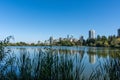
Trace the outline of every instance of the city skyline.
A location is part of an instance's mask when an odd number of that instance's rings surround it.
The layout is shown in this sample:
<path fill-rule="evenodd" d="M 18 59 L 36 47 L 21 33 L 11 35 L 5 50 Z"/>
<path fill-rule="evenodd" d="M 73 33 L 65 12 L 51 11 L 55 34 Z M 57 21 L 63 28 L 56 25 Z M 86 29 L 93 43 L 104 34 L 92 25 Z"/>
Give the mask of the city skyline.
<path fill-rule="evenodd" d="M 23 41 L 26 42 L 38 42 L 36 41 L 41 40 L 43 41 L 49 39 L 50 35 L 51 36 L 55 37 L 53 38 L 66 37 L 67 34 L 72 35 L 76 38 L 79 38 L 82 34 L 86 40 L 89 37 L 88 32 L 90 29 L 94 29 L 96 31 L 96 35 L 103 35 L 107 36 L 112 35 L 116 35 L 117 37 L 118 33 L 117 31 L 120 27 L 120 22 L 119 24 L 120 18 L 120 8 L 119 10 L 120 5 L 120 1 L 118 0 L 99 0 L 101 1 L 95 0 L 79 0 L 81 1 L 73 0 L 56 0 L 58 1 L 52 0 L 43 0 L 45 1 L 39 0 L 1 0 L 0 3 L 0 39 L 3 39 L 8 36 L 14 36 L 15 40 L 15 42 Z"/>

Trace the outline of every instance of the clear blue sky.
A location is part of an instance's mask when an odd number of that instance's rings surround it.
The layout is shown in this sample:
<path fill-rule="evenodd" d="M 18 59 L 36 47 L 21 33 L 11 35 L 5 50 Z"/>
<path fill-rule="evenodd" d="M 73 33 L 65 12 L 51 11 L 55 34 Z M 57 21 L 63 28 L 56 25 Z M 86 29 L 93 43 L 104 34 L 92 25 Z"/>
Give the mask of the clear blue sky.
<path fill-rule="evenodd" d="M 117 35 L 117 29 L 119 28 L 120 24 L 120 0 L 0 0 L 0 37 L 3 38 L 3 37 L 11 35 L 15 37 L 15 41 L 19 41 L 34 42 L 39 40 L 43 40 L 47 39 L 51 36 L 55 37 L 56 38 L 61 37 L 65 37 L 69 34 L 74 36 L 75 38 L 79 38 L 80 35 L 83 35 L 86 39 L 88 36 L 88 30 L 92 29 L 96 30 L 96 33 L 102 35 L 107 35 L 105 36 L 112 35 Z"/>

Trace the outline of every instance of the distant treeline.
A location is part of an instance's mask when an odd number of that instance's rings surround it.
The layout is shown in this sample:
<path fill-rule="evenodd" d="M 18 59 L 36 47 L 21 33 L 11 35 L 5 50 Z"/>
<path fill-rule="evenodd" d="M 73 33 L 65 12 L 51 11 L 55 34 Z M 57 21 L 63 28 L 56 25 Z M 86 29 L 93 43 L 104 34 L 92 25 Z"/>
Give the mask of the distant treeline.
<path fill-rule="evenodd" d="M 41 43 L 43 42 L 38 41 L 38 43 L 31 43 L 21 42 L 13 43 L 9 43 L 8 46 L 86 46 L 101 47 L 120 47 L 120 37 L 112 36 L 107 37 L 105 36 L 99 36 L 98 34 L 97 38 L 93 39 L 89 39 L 89 37 L 86 41 L 85 39 L 73 40 L 74 41 L 69 40 L 65 39 L 67 40 L 60 40 L 56 42 L 54 42 L 51 44 Z"/>

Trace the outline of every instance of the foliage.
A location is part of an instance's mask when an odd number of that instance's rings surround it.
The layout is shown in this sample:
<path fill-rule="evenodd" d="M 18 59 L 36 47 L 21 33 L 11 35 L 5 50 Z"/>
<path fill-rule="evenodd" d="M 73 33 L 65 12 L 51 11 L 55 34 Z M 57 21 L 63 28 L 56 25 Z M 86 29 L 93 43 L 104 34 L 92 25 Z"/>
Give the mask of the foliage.
<path fill-rule="evenodd" d="M 61 41 L 57 43 L 56 44 L 56 45 L 65 46 L 74 46 L 75 44 L 76 43 L 66 40 L 65 41 Z"/>
<path fill-rule="evenodd" d="M 86 39 L 88 40 L 82 39 L 83 40 L 79 39 L 80 40 L 73 39 L 72 41 L 67 39 L 58 41 L 55 40 L 55 43 L 53 40 L 53 43 L 49 44 L 50 43 L 45 44 L 47 43 L 41 43 L 43 42 L 39 41 L 36 43 L 31 43 L 31 44 L 23 42 L 11 43 L 7 44 L 10 46 L 89 46 L 104 47 L 120 47 L 120 38 L 115 36 L 116 35 L 110 36 L 108 36 L 108 39 L 106 36 L 102 36 L 98 35 L 97 38 L 93 39 Z"/>

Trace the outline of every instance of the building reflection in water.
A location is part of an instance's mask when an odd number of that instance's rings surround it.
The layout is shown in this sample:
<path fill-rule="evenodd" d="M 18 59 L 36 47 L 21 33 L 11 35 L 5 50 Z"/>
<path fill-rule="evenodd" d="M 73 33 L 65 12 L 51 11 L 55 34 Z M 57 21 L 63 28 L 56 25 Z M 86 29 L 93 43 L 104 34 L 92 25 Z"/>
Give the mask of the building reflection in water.
<path fill-rule="evenodd" d="M 85 51 L 84 50 L 80 50 L 68 49 L 55 49 L 55 53 L 67 55 L 75 57 L 75 55 L 80 56 L 78 57 L 82 60 L 84 56 Z"/>
<path fill-rule="evenodd" d="M 89 47 L 87 52 L 89 57 L 89 61 L 91 64 L 95 64 L 96 62 L 96 48 L 95 47 L 91 47 L 90 49 Z"/>
<path fill-rule="evenodd" d="M 91 64 L 95 64 L 96 60 L 96 55 L 89 55 L 89 61 Z"/>

